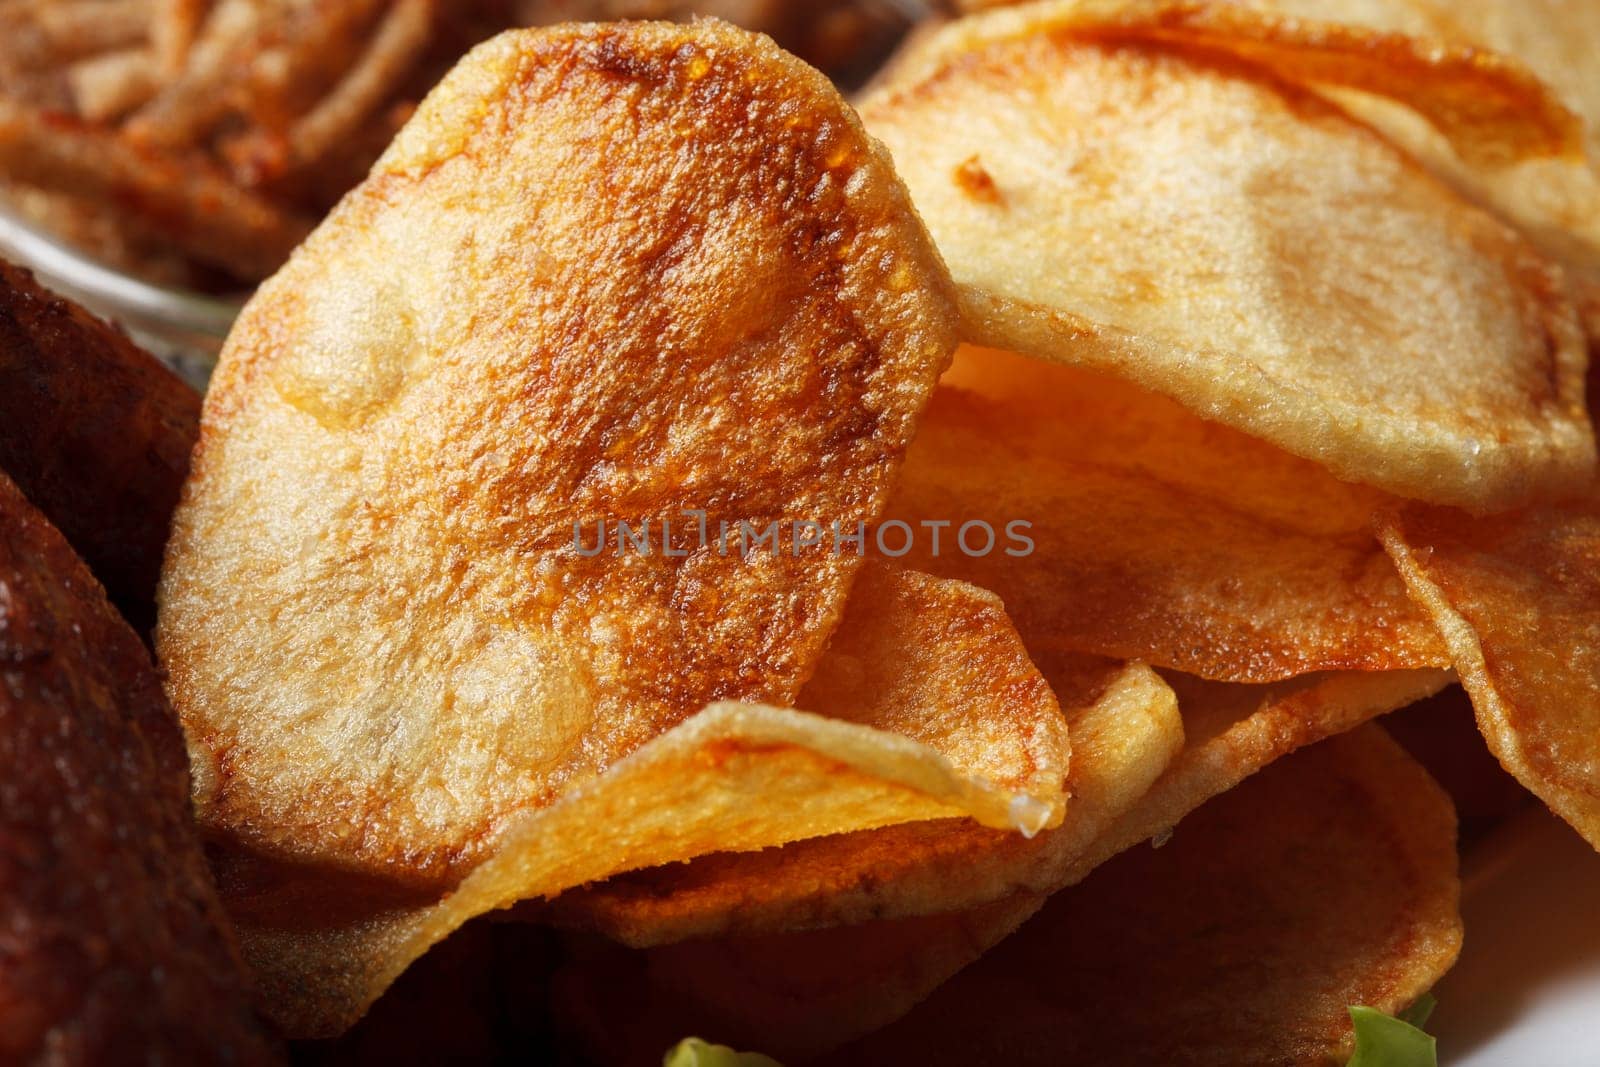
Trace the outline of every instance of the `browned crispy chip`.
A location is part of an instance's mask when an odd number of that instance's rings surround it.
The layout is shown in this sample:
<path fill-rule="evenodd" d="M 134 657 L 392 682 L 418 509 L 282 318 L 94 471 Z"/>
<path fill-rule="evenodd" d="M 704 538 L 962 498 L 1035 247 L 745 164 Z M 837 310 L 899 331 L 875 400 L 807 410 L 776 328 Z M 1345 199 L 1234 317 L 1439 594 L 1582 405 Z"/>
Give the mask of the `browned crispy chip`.
<path fill-rule="evenodd" d="M 1004 10 L 953 23 L 862 106 L 869 125 L 888 145 L 963 292 L 971 340 L 1112 373 L 1173 397 L 1194 411 L 1314 460 L 1338 476 L 1408 496 L 1488 510 L 1583 485 L 1594 468 L 1594 440 L 1582 405 L 1584 341 L 1560 273 L 1517 234 L 1455 193 L 1381 136 L 1314 94 L 1244 60 L 1161 41 L 1096 39 L 1071 1 Z"/>
<path fill-rule="evenodd" d="M 1041 850 L 1011 834 L 994 832 L 970 822 L 942 821 L 910 824 L 810 840 L 753 853 L 717 853 L 691 862 L 639 871 L 563 895 L 529 916 L 573 927 L 596 929 L 628 944 L 647 946 L 729 934 L 761 934 L 861 923 L 880 915 L 930 915 L 1005 896 L 1019 884 L 1018 869 Z M 1086 851 L 1142 799 L 1184 744 L 1184 731 L 1171 690 L 1148 668 L 1085 657 L 1059 657 L 1046 668 L 1067 717 L 1074 751 L 1067 785 L 1072 799 L 1064 823 L 1042 835 L 1053 855 Z"/>
<path fill-rule="evenodd" d="M 1371 529 L 1372 513 L 1392 499 L 1371 489 L 1339 482 L 1317 466 L 1223 425 L 1205 422 L 1170 400 L 1108 376 L 1003 353 L 964 347 L 928 409 L 888 513 L 908 523 L 954 519 L 938 543 L 924 531 L 904 560 L 923 570 L 967 580 L 998 593 L 1033 653 L 1061 649 L 1135 659 L 1222 681 L 1267 682 L 1324 670 L 1391 670 L 1448 665 L 1448 657 L 1426 617 L 1414 607 Z M 1028 543 L 958 527 L 981 519 L 997 532 L 1020 520 Z"/>
<path fill-rule="evenodd" d="M 349 1025 L 409 962 L 469 918 L 632 869 L 679 861 L 721 849 L 746 850 L 862 827 L 966 815 L 1012 831 L 995 835 L 1005 841 L 1059 821 L 1067 741 L 1056 702 L 1032 668 L 992 596 L 957 583 L 871 568 L 862 576 L 832 647 L 816 672 L 826 682 L 800 699 L 823 715 L 745 704 L 715 704 L 618 761 L 606 773 L 512 823 L 489 858 L 444 899 L 369 877 L 343 877 L 326 869 L 292 869 L 237 852 L 226 855 L 223 894 L 275 1018 L 292 1034 L 323 1035 Z M 863 659 L 889 647 L 921 670 L 861 669 Z M 1105 728 L 1128 743 L 1149 745 L 1139 724 L 1118 722 Z M 1130 754 L 1127 764 L 1164 763 L 1170 747 Z M 1118 782 L 1112 788 L 1131 790 L 1124 808 L 1144 787 Z M 1000 708 L 1016 737 L 998 728 Z M 1105 758 L 1090 747 L 1090 768 Z"/>
<path fill-rule="evenodd" d="M 1595 845 L 1600 848 L 1600 498 L 1592 493 L 1582 500 L 1478 519 L 1447 509 L 1409 509 L 1392 517 L 1382 533 L 1416 600 L 1430 613 L 1451 650 L 1463 685 L 1472 699 L 1482 733 L 1501 764 Z"/>
<path fill-rule="evenodd" d="M 267 1064 L 276 1058 L 270 1037 L 250 1009 L 247 983 L 231 942 L 190 816 L 183 743 L 145 650 L 67 543 L 0 473 L 0 1063 L 216 1062 Z"/>
<path fill-rule="evenodd" d="M 1454 960 L 1461 943 L 1453 816 L 1449 801 L 1423 770 L 1376 727 L 1367 727 L 1300 753 L 1200 809 L 1161 848 L 1130 851 L 1081 884 L 1052 898 L 1042 912 L 899 1022 L 830 1057 L 827 1063 L 1012 1064 L 1104 1063 L 1253 1065 L 1330 1062 L 1349 1053 L 1352 1003 L 1395 1013 L 1428 989 Z"/>
<path fill-rule="evenodd" d="M 69 301 L 43 290 L 28 272 L 0 261 L 0 466 L 76 548 L 130 622 L 142 632 L 155 623 L 154 595 L 172 510 L 176 506 L 198 428 L 200 400 L 193 390 L 121 333 Z"/>
<path fill-rule="evenodd" d="M 713 700 L 741 699 L 791 705 L 828 639 L 859 561 L 852 552 L 794 551 L 788 525 L 811 519 L 848 528 L 875 517 L 923 403 L 953 344 L 947 282 L 888 164 L 825 79 L 760 39 L 708 22 L 691 28 L 643 24 L 508 34 L 477 50 L 433 93 L 378 166 L 244 311 L 212 384 L 196 468 L 168 557 L 160 639 L 176 703 L 213 774 L 199 784 L 201 818 L 264 850 L 437 882 L 483 858 L 509 815 L 546 804 Z M 739 522 L 760 533 L 777 521 L 781 543 L 739 542 Z M 618 521 L 645 535 L 645 548 L 621 546 Z M 699 512 L 710 537 L 693 539 Z"/>
<path fill-rule="evenodd" d="M 1071 804 L 1064 824 L 1026 841 L 968 825 L 926 823 L 797 844 L 759 854 L 720 856 L 621 878 L 557 899 L 551 914 L 560 923 L 595 928 L 631 944 L 653 945 L 694 937 L 775 932 L 876 918 L 924 915 L 983 904 L 1019 893 L 1045 894 L 1076 882 L 1116 853 L 1172 830 L 1185 815 L 1283 756 L 1440 690 L 1451 678 L 1444 670 L 1314 674 L 1267 686 L 1213 683 L 1169 672 L 1181 715 L 1181 730 L 1142 669 L 1116 676 L 1114 666 L 1082 656 L 1042 660 L 1069 711 L 1074 748 Z M 1098 683 L 1102 693 L 1091 707 L 1084 698 Z"/>
<path fill-rule="evenodd" d="M 885 156 L 822 76 L 753 35 L 711 23 L 567 27 L 506 35 L 476 50 L 432 93 L 372 173 L 248 306 L 222 357 L 164 575 L 158 642 L 200 766 L 195 799 L 203 822 L 232 844 L 286 862 L 351 871 L 415 888 L 404 904 L 306 916 L 259 899 L 242 935 L 276 1013 L 294 1033 L 346 1026 L 412 958 L 471 916 L 635 867 L 903 821 L 959 815 L 1030 832 L 1059 819 L 1066 755 L 1057 710 L 993 598 L 969 587 L 903 575 L 899 585 L 864 582 L 857 610 L 904 636 L 865 642 L 876 660 L 892 647 L 915 672 L 874 663 L 848 678 L 819 663 L 861 560 L 853 553 L 788 540 L 803 521 L 854 529 L 877 518 L 922 406 L 955 343 L 951 286 Z M 823 708 L 829 716 L 789 710 L 814 671 Z M 911 592 L 874 617 L 877 590 Z M 746 529 L 777 532 L 778 542 L 744 541 Z"/>

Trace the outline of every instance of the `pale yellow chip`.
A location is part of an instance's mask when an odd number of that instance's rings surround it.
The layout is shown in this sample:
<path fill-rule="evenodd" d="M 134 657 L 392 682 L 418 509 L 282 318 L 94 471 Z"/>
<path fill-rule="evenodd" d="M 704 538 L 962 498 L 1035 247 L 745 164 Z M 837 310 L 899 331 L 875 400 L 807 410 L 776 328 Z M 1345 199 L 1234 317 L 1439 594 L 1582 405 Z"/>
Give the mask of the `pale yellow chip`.
<path fill-rule="evenodd" d="M 1297 750 L 1346 732 L 1377 717 L 1436 694 L 1454 679 L 1450 672 L 1438 670 L 1343 672 L 1310 675 L 1269 686 L 1244 686 L 1210 682 L 1170 673 L 1166 676 L 1177 692 L 1187 739 L 1186 747 L 1151 790 L 1060 877 L 1061 884 L 1073 884 L 1110 858 L 1142 842 L 1161 839 L 1174 830 L 1189 813 Z"/>
<path fill-rule="evenodd" d="M 1021 893 L 1046 894 L 1078 881 L 1109 858 L 1137 844 L 1169 833 L 1190 811 L 1296 750 L 1437 692 L 1451 680 L 1448 671 L 1339 672 L 1305 676 L 1269 686 L 1214 683 L 1170 673 L 1182 725 L 1167 702 L 1157 701 L 1147 673 L 1125 671 L 1094 705 L 1073 716 L 1073 799 L 1065 823 L 1030 840 L 956 824 L 922 823 L 840 838 L 807 841 L 760 854 L 708 857 L 693 863 L 620 878 L 556 900 L 552 916 L 564 924 L 591 927 L 638 946 L 694 937 L 771 933 L 879 918 L 917 916 L 976 906 Z M 1106 672 L 1112 665 L 1079 656 L 1041 664 L 1063 694 Z"/>
<path fill-rule="evenodd" d="M 1591 337 L 1600 337 L 1600 79 L 1594 78 L 1594 57 L 1600 50 L 1600 5 L 1564 0 L 1474 0 L 1470 4 L 1439 0 L 1248 0 L 1250 5 L 1293 17 L 1338 22 L 1411 37 L 1423 48 L 1474 47 L 1491 51 L 1485 60 L 1499 64 L 1502 56 L 1521 61 L 1585 122 L 1586 158 L 1537 158 L 1500 163 L 1478 159 L 1459 142 L 1404 105 L 1413 103 L 1405 93 L 1390 94 L 1403 104 L 1365 94 L 1339 94 L 1341 103 L 1388 135 L 1468 195 L 1499 212 L 1522 228 L 1537 245 L 1564 264 Z"/>
<path fill-rule="evenodd" d="M 829 1064 L 913 1063 L 923 1065 L 1109 1063 L 1302 1064 L 1342 1062 L 1351 1050 L 1350 1005 L 1362 1004 L 1394 1014 L 1428 990 L 1454 961 L 1462 941 L 1453 811 L 1448 798 L 1421 768 L 1377 727 L 1369 726 L 1302 752 L 1198 810 L 1160 849 L 1136 849 L 1050 900 L 1041 913 L 896 1024 L 828 1057 Z"/>
<path fill-rule="evenodd" d="M 805 838 L 918 820 L 977 819 L 1002 843 L 1061 823 L 1068 758 L 1067 727 L 1054 696 L 1030 661 L 994 597 L 970 586 L 874 565 L 865 569 L 832 645 L 800 699 L 804 712 L 750 704 L 718 703 L 691 717 L 553 802 L 514 818 L 487 859 L 444 895 L 321 867 L 291 866 L 234 850 L 222 859 L 222 893 L 273 1018 L 291 1036 L 326 1036 L 349 1026 L 410 962 L 462 923 L 483 913 L 635 869 L 680 861 L 720 850 L 759 849 Z M 1090 732 L 1085 767 L 1109 788 L 1129 791 L 1120 802 L 1089 793 L 1071 803 L 1102 823 L 1137 799 L 1172 750 L 1106 756 Z M 1106 725 L 1131 744 L 1150 744 L 1141 723 Z M 892 651 L 900 663 L 887 668 L 871 661 Z"/>
<path fill-rule="evenodd" d="M 1594 466 L 1594 443 L 1582 402 L 1585 342 L 1559 273 L 1511 229 L 1460 197 L 1394 146 L 1320 97 L 1240 59 L 1156 41 L 1109 41 L 1083 37 L 1074 4 L 1001 11 L 952 24 L 862 106 L 869 127 L 884 139 L 963 292 L 970 336 L 986 344 L 1113 373 L 1173 397 L 1192 410 L 1323 464 L 1338 477 L 1421 499 L 1489 509 L 1580 485 Z"/>
<path fill-rule="evenodd" d="M 198 818 L 214 833 L 270 856 L 443 888 L 495 851 L 511 820 L 554 803 L 711 702 L 734 700 L 792 707 L 840 616 L 859 557 L 826 545 L 795 549 L 797 523 L 837 524 L 846 532 L 877 517 L 920 410 L 953 346 L 955 317 L 948 279 L 886 158 L 824 77 L 755 35 L 706 22 L 564 27 L 508 34 L 478 48 L 435 89 L 372 172 L 245 309 L 221 359 L 163 573 L 158 644 L 194 753 Z"/>
<path fill-rule="evenodd" d="M 609 934 L 630 936 L 686 907 L 708 914 L 729 889 L 748 891 L 723 925 L 653 927 L 653 934 L 695 935 L 697 939 L 638 952 L 591 943 L 556 976 L 557 1010 L 576 1044 L 599 1062 L 635 1062 L 684 1031 L 703 1033 L 798 1061 L 831 1053 L 842 1042 L 891 1022 L 965 964 L 981 977 L 994 973 L 983 953 L 1044 905 L 1051 888 L 1076 882 L 1111 857 L 1156 835 L 1165 840 L 1178 819 L 1280 756 L 1434 691 L 1448 679 L 1441 671 L 1314 676 L 1271 687 L 1228 685 L 1170 675 L 1181 695 L 1188 745 L 1140 803 L 1069 860 L 1081 792 L 1063 827 L 1021 847 L 1039 858 L 1054 852 L 1054 871 L 1035 890 L 1020 886 L 1015 867 L 934 823 L 880 833 L 886 843 L 906 829 L 946 833 L 947 853 L 923 852 L 936 868 L 922 882 L 904 881 L 908 866 L 885 847 L 872 870 L 819 880 L 812 903 L 829 907 L 853 899 L 857 925 L 761 933 L 763 917 L 801 925 L 838 911 L 774 911 L 771 885 L 743 875 L 737 858 L 665 869 L 646 881 L 616 880 L 580 898 Z M 1281 881 L 1272 863 L 1294 846 L 1293 832 L 1322 841 L 1327 863 L 1356 862 L 1347 847 L 1399 843 L 1399 855 L 1377 854 L 1377 869 L 1342 872 L 1331 888 L 1351 891 L 1353 910 L 1365 918 L 1384 908 L 1395 922 L 1374 924 L 1315 960 L 1285 956 L 1273 982 L 1242 1004 L 1281 996 L 1289 1010 L 1281 1018 L 1231 1030 L 1220 1061 L 1265 1043 L 1296 1041 L 1340 1048 L 1346 1032 L 1340 994 L 1394 1011 L 1447 967 L 1460 942 L 1448 801 L 1390 741 L 1361 730 L 1294 759 L 1215 802 L 1238 814 L 1224 829 L 1203 809 L 1175 830 L 1175 842 L 1224 853 L 1217 865 L 1133 880 L 1120 872 L 1154 854 L 1143 850 L 1078 889 L 1066 889 L 1012 940 L 1032 939 L 1039 924 L 1061 932 L 1047 942 L 1059 968 L 1087 965 L 1073 938 L 1101 939 L 1128 925 L 1113 901 L 1124 890 L 1139 914 L 1192 930 L 1208 949 L 1238 942 L 1237 963 L 1278 947 L 1262 939 L 1293 936 L 1274 926 L 1248 925 L 1250 900 L 1218 904 L 1204 883 L 1272 885 L 1299 892 L 1308 867 L 1295 862 Z M 916 1009 L 908 1023 L 865 1038 L 849 1062 L 986 1062 L 1011 1056 L 1004 1006 L 980 993 L 993 1018 L 975 1019 L 956 993 L 933 998 L 963 1032 L 947 1052 L 917 1038 L 898 1044 L 908 1026 L 926 1027 L 930 1009 Z M 818 873 L 821 841 L 761 854 L 795 860 L 763 868 L 767 878 L 797 884 Z M 1115 718 L 1097 707 L 1074 718 L 1075 770 L 1086 763 L 1086 747 L 1116 738 Z M 909 904 L 892 890 L 920 885 L 924 895 L 909 907 L 951 906 L 984 875 L 994 875 L 972 910 L 898 918 Z M 1016 995 L 1027 1026 L 1050 1026 L 1032 1007 L 1049 993 L 1055 968 L 1029 971 Z M 1320 891 L 1297 899 L 1292 920 L 1303 929 L 1339 924 L 1309 917 L 1330 902 Z M 1204 997 L 1205 977 L 1184 971 L 1158 1001 Z M 1054 1031 L 1029 1032 L 1019 1055 L 1053 1063 Z M 1115 989 L 1073 988 L 1096 1003 L 1139 1008 L 1119 984 Z M 1297 981 L 1337 966 L 1338 987 L 1313 996 Z M 1076 893 L 1098 902 L 1066 924 L 1053 917 Z M 1093 663 L 1057 664 L 1052 677 L 1092 678 Z M 632 881 L 638 900 L 606 888 Z M 1085 1062 L 1121 1061 L 1103 1048 Z M 973 979 L 957 973 L 950 986 L 963 991 Z M 668 895 L 652 904 L 644 899 L 652 888 Z M 1348 889 L 1353 878 L 1378 891 Z M 1390 825 L 1414 817 L 1392 838 Z M 1015 944 L 995 950 L 1014 960 Z M 1319 937 L 1307 957 L 1329 946 Z"/>
<path fill-rule="evenodd" d="M 1479 519 L 1446 509 L 1411 509 L 1392 517 L 1384 531 L 1385 542 L 1419 603 L 1431 614 L 1452 651 L 1461 680 L 1474 705 L 1480 729 L 1501 764 L 1600 849 L 1600 494 L 1594 491 L 1579 501 Z"/>
<path fill-rule="evenodd" d="M 1354 89 L 1404 101 L 1438 128 L 1461 155 L 1478 165 L 1493 166 L 1539 157 L 1581 158 L 1584 133 L 1582 120 L 1532 71 L 1511 57 L 1488 52 L 1437 33 L 1427 40 L 1406 32 L 1435 25 L 1427 0 L 1152 0 L 1054 0 L 1051 16 L 1054 25 L 1079 37 L 1101 40 L 1162 42 L 1224 52 L 1263 66 L 1291 80 Z M 916 42 L 917 51 L 949 49 L 958 38 L 981 42 L 1012 34 L 1032 21 L 1028 14 L 1008 14 L 961 24 L 949 31 L 945 42 Z M 981 8 L 1008 4 L 968 0 L 963 6 Z"/>
<path fill-rule="evenodd" d="M 1369 488 L 1340 482 L 1316 465 L 1223 425 L 1203 421 L 1175 402 L 1104 374 L 964 346 L 927 411 L 886 514 L 913 525 L 918 535 L 904 561 L 924 570 L 970 581 L 999 594 L 1031 651 L 1040 656 L 1059 649 L 1138 660 L 1224 681 L 1267 682 L 1315 671 L 1404 669 L 1448 665 L 1448 656 L 1426 616 L 1415 608 L 1372 530 L 1372 514 L 1394 499 Z M 944 519 L 948 528 L 923 527 Z"/>
<path fill-rule="evenodd" d="M 1600 6 L 1561 0 L 1242 0 L 1076 0 L 1073 18 L 1085 33 L 1184 42 L 1239 55 L 1293 80 L 1312 82 L 1352 113 L 1373 125 L 1467 196 L 1516 223 L 1538 247 L 1566 266 L 1571 292 L 1591 337 L 1600 337 L 1600 83 L 1592 76 L 1593 58 L 1600 45 Z M 921 34 L 890 65 L 894 78 L 922 63 L 931 43 Z M 1011 5 L 1015 0 L 961 0 L 967 11 Z"/>
<path fill-rule="evenodd" d="M 914 916 L 940 913 L 1005 896 L 1016 884 L 1018 867 L 1032 866 L 1046 840 L 1052 856 L 1087 850 L 1141 800 L 1183 746 L 1184 732 L 1171 691 L 1151 669 L 1078 656 L 1047 663 L 1046 668 L 1068 718 L 1074 752 L 1067 784 L 1072 799 L 1064 822 L 1031 842 L 967 822 L 922 822 L 805 841 L 759 852 L 714 854 L 688 863 L 642 870 L 565 894 L 527 917 L 571 927 L 599 930 L 624 943 L 644 947 L 713 936 L 767 934 L 861 923 L 882 915 Z"/>

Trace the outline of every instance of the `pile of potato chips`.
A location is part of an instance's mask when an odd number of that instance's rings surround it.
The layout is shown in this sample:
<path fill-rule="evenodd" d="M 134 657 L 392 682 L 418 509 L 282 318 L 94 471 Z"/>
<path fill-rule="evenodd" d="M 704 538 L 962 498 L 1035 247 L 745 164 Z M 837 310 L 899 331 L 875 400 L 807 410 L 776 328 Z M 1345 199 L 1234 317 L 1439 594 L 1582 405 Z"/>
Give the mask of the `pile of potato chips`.
<path fill-rule="evenodd" d="M 599 1062 L 650 1062 L 686 1032 L 802 1062 L 1315 1062 L 1351 1051 L 1350 1005 L 1403 1010 L 1452 964 L 1461 942 L 1454 808 L 1425 770 L 1370 720 L 1462 683 L 1491 751 L 1531 791 L 1600 846 L 1600 501 L 1585 390 L 1591 337 L 1600 337 L 1592 95 L 1564 23 L 1511 0 L 1459 23 L 1409 0 L 1310 5 L 1159 0 L 1057 0 L 967 15 L 920 29 L 852 107 L 820 73 L 761 38 L 718 22 L 575 25 L 509 33 L 476 48 L 429 94 L 377 163 L 244 309 L 214 377 L 160 586 L 157 648 L 189 740 L 198 818 L 213 842 L 223 896 L 272 1017 L 293 1038 L 340 1034 L 429 948 L 481 915 L 564 931 L 548 993 L 561 1045 Z M 956 550 L 957 528 L 1027 529 L 1029 552 Z M 583 533 L 622 523 L 647 537 L 586 548 Z M 727 529 L 780 532 L 728 551 Z"/>

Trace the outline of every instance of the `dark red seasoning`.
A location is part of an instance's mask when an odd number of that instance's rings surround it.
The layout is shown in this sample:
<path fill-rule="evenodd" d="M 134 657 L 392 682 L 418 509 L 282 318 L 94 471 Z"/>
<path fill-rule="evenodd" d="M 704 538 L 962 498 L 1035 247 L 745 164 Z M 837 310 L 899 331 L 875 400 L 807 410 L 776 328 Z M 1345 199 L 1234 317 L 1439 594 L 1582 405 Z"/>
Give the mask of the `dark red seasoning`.
<path fill-rule="evenodd" d="M 0 1064 L 269 1064 L 281 1061 L 277 1043 L 257 1017 L 190 815 L 188 766 L 183 741 L 146 650 L 64 539 L 4 475 L 0 475 Z"/>
<path fill-rule="evenodd" d="M 154 594 L 170 519 L 188 469 L 190 451 L 198 432 L 200 398 L 188 385 L 113 327 L 39 286 L 28 271 L 0 261 L 0 467 L 82 556 L 120 610 L 141 634 L 154 622 Z"/>

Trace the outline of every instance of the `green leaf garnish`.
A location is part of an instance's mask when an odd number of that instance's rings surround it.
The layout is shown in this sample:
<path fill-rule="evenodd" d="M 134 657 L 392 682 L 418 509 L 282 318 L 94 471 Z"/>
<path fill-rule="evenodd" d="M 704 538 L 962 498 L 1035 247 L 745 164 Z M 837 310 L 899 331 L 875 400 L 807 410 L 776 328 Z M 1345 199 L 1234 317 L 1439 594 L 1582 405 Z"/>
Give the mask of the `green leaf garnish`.
<path fill-rule="evenodd" d="M 1354 1026 L 1356 1041 L 1355 1052 L 1347 1067 L 1437 1067 L 1436 1039 L 1422 1030 L 1436 1003 L 1434 997 L 1425 994 L 1397 1017 L 1391 1017 L 1370 1007 L 1353 1006 L 1348 1009 Z"/>
<path fill-rule="evenodd" d="M 759 1053 L 739 1052 L 729 1047 L 710 1043 L 694 1036 L 681 1041 L 663 1057 L 663 1067 L 783 1067 L 778 1061 Z"/>
<path fill-rule="evenodd" d="M 1436 998 L 1430 993 L 1424 993 L 1409 1007 L 1398 1014 L 1397 1018 L 1418 1029 L 1424 1028 L 1437 1004 Z"/>

